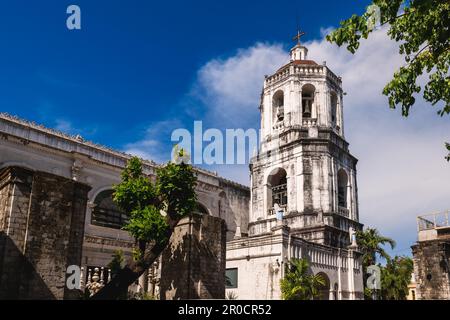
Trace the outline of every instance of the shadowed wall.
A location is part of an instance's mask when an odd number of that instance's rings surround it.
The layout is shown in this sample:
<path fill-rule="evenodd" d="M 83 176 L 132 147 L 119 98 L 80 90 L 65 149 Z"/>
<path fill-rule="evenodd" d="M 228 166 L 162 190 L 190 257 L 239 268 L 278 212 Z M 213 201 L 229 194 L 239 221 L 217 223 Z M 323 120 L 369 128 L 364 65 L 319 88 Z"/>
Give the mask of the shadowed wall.
<path fill-rule="evenodd" d="M 164 252 L 162 258 L 161 283 L 161 299 L 166 300 L 189 299 L 225 299 L 225 273 L 226 251 L 226 227 L 225 223 L 222 219 L 206 215 L 199 215 L 195 214 L 181 220 L 176 228 L 174 233 L 171 238 L 169 247 Z"/>
<path fill-rule="evenodd" d="M 83 241 L 87 196 L 90 187 L 68 179 L 46 173 L 33 171 L 17 167 L 10 167 L 0 170 L 0 299 L 67 299 L 76 298 L 77 292 L 66 290 L 65 283 L 67 265 L 81 265 L 81 254 Z"/>

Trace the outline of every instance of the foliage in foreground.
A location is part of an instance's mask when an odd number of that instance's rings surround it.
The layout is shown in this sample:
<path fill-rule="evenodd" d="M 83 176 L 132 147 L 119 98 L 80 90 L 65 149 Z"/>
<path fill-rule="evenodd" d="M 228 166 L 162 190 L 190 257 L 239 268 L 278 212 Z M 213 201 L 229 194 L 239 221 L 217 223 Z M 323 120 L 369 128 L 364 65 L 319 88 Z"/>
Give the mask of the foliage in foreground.
<path fill-rule="evenodd" d="M 396 244 L 394 240 L 390 238 L 381 235 L 377 229 L 372 228 L 368 228 L 363 231 L 356 231 L 356 238 L 358 245 L 359 250 L 363 255 L 362 262 L 365 269 L 369 266 L 377 264 L 377 257 L 388 259 L 389 257 L 383 246 L 387 244 L 393 249 Z"/>
<path fill-rule="evenodd" d="M 383 246 L 388 245 L 393 249 L 395 246 L 395 240 L 381 235 L 377 229 L 368 228 L 363 231 L 357 231 L 356 236 L 359 250 L 363 255 L 364 285 L 364 291 L 365 299 L 370 300 L 374 298 L 385 300 L 405 300 L 408 294 L 408 285 L 411 279 L 411 275 L 413 271 L 413 263 L 411 258 L 407 257 L 400 257 L 396 256 L 392 259 Z M 380 268 L 381 274 L 381 290 L 372 290 L 366 287 L 367 283 L 367 268 L 372 265 L 376 265 Z M 386 266 L 381 265 L 378 261 L 379 258 L 386 260 Z"/>
<path fill-rule="evenodd" d="M 311 300 L 320 296 L 320 289 L 326 285 L 325 279 L 320 274 L 316 275 L 312 274 L 309 269 L 309 262 L 305 259 L 299 259 L 293 258 L 286 266 L 285 277 L 280 281 L 282 296 L 282 300 Z"/>
<path fill-rule="evenodd" d="M 411 275 L 413 271 L 413 262 L 411 258 L 407 257 L 401 257 L 397 256 L 392 259 L 389 259 L 384 267 L 380 267 L 381 269 L 381 298 L 384 300 L 406 300 L 408 293 L 408 286 L 411 280 Z"/>
<path fill-rule="evenodd" d="M 395 72 L 391 81 L 384 87 L 383 94 L 387 96 L 391 108 L 401 105 L 403 116 L 407 117 L 416 100 L 415 96 L 423 90 L 423 98 L 434 106 L 442 101 L 442 106 L 437 113 L 441 116 L 450 113 L 450 78 L 449 74 L 450 60 L 450 1 L 446 0 L 374 0 L 362 16 L 354 15 L 341 23 L 340 28 L 332 32 L 327 36 L 327 40 L 340 46 L 345 44 L 351 53 L 355 53 L 358 49 L 362 39 L 367 39 L 378 22 L 382 25 L 388 25 L 388 34 L 391 39 L 399 43 L 399 54 L 404 55 L 405 65 Z M 429 76 L 423 89 L 421 76 L 425 74 Z M 450 154 L 445 158 L 450 161 Z"/>
<path fill-rule="evenodd" d="M 133 251 L 133 258 L 127 261 L 126 265 L 120 269 L 111 281 L 92 298 L 95 299 L 117 299 L 127 293 L 128 287 L 146 271 L 160 255 L 167 246 L 171 236 L 179 220 L 193 212 L 197 202 L 195 190 L 197 178 L 191 165 L 184 162 L 178 163 L 171 162 L 166 165 L 156 169 L 156 180 L 152 181 L 143 171 L 142 161 L 138 157 L 133 157 L 129 161 L 121 176 L 122 182 L 114 187 L 114 201 L 129 217 L 129 222 L 123 227 L 136 239 L 136 246 Z M 183 149 L 178 156 L 183 158 Z"/>

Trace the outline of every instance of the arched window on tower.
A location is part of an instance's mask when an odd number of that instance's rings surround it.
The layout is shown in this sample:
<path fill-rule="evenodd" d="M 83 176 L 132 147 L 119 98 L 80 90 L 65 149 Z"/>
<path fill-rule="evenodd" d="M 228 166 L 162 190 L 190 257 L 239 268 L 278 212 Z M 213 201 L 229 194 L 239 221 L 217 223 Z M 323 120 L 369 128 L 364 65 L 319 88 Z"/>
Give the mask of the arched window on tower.
<path fill-rule="evenodd" d="M 330 99 L 331 103 L 331 118 L 332 124 L 336 124 L 337 122 L 337 106 L 338 102 L 336 93 L 332 91 Z"/>
<path fill-rule="evenodd" d="M 278 90 L 273 96 L 273 102 L 272 100 L 273 108 L 273 116 L 274 122 L 281 121 L 284 119 L 284 93 L 282 90 Z"/>
<path fill-rule="evenodd" d="M 347 208 L 347 195 L 348 181 L 348 177 L 346 172 L 343 168 L 338 171 L 338 206 L 343 208 Z"/>
<path fill-rule="evenodd" d="M 317 299 L 320 300 L 330 300 L 330 281 L 328 276 L 323 272 L 318 272 L 320 273 L 316 274 L 321 276 L 323 280 L 323 284 L 319 285 L 318 288 L 318 295 Z"/>
<path fill-rule="evenodd" d="M 96 197 L 94 201 L 94 207 L 92 213 L 91 220 L 91 224 L 116 229 L 120 229 L 126 224 L 128 220 L 128 216 L 114 203 L 113 198 L 113 190 L 106 190 L 99 193 Z"/>
<path fill-rule="evenodd" d="M 302 117 L 305 118 L 311 118 L 314 100 L 315 87 L 311 84 L 307 84 L 302 87 Z"/>
<path fill-rule="evenodd" d="M 272 210 L 276 204 L 282 208 L 286 208 L 288 199 L 287 192 L 287 174 L 285 170 L 281 168 L 277 168 L 270 176 L 269 174 L 268 182 L 269 194 L 268 201 L 270 201 L 268 208 Z"/>

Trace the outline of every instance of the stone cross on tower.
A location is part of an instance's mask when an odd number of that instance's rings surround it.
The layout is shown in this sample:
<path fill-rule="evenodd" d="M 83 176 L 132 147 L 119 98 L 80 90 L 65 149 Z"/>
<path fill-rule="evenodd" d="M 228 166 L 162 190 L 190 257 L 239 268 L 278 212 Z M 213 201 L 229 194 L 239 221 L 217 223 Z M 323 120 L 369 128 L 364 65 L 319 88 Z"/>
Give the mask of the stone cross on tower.
<path fill-rule="evenodd" d="M 302 60 L 306 60 L 307 58 L 307 53 L 308 51 L 306 47 L 302 46 L 300 41 L 302 36 L 304 36 L 306 33 L 299 30 L 298 29 L 297 33 L 298 34 L 292 38 L 297 41 L 297 44 L 292 48 L 290 52 L 291 54 L 291 61 Z"/>
<path fill-rule="evenodd" d="M 302 36 L 306 34 L 305 32 L 298 30 L 297 33 L 297 35 L 293 37 L 293 40 L 297 40 L 297 44 L 300 45 L 300 40 Z"/>

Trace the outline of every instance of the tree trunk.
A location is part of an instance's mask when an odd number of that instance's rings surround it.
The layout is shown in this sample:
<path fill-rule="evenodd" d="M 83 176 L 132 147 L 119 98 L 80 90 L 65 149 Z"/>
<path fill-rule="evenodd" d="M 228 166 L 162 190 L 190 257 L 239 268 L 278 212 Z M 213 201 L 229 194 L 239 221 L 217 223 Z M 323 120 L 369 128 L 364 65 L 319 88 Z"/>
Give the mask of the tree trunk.
<path fill-rule="evenodd" d="M 138 261 L 134 261 L 132 257 L 127 263 L 127 265 L 123 268 L 113 277 L 111 281 L 104 286 L 100 291 L 90 298 L 92 300 L 117 300 L 123 294 L 128 292 L 128 287 L 134 283 L 145 271 L 149 269 L 162 253 L 168 245 L 170 241 L 170 238 L 179 220 L 170 220 L 168 233 L 165 241 L 153 245 L 150 250 L 146 250 L 143 258 Z"/>

